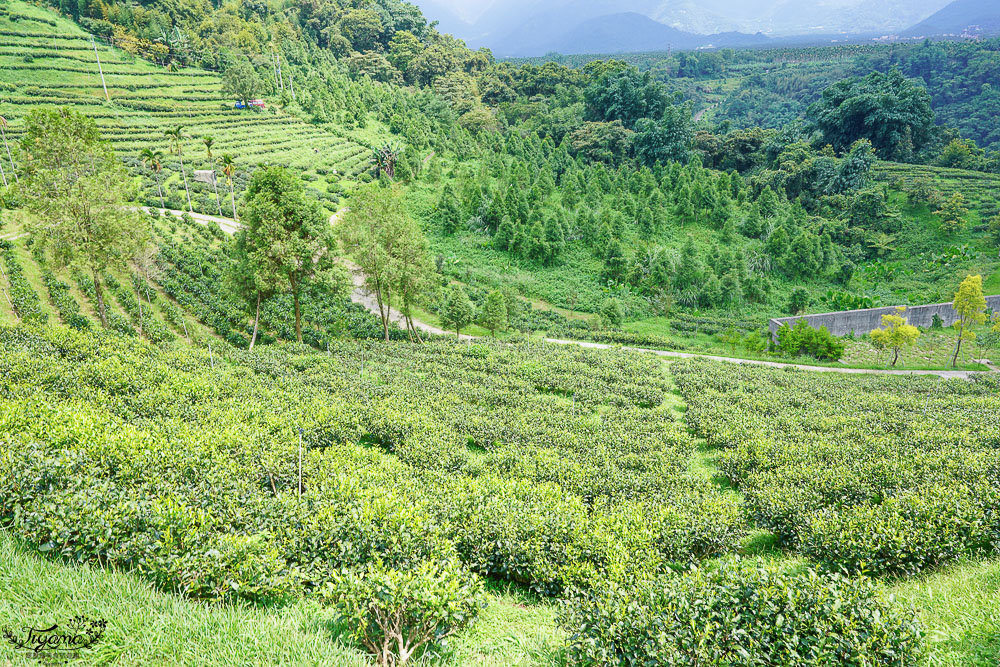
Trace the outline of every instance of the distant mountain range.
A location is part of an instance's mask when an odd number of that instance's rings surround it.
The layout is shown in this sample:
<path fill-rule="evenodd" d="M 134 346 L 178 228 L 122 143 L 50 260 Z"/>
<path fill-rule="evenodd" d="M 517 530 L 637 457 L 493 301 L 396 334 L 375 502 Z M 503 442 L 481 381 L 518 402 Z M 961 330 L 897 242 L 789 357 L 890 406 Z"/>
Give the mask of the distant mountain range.
<path fill-rule="evenodd" d="M 899 33 L 943 10 L 950 0 L 415 0 L 430 20 L 439 20 L 439 28 L 465 40 L 472 47 L 488 46 L 497 56 L 540 56 L 548 52 L 573 53 L 606 53 L 657 50 L 668 48 L 690 49 L 711 46 L 742 46 L 761 43 L 766 37 L 781 38 L 797 35 L 878 35 Z M 953 4 L 998 5 L 998 0 L 960 0 Z"/>
<path fill-rule="evenodd" d="M 527 22 L 498 42 L 495 51 L 500 55 L 534 56 L 552 52 L 565 54 L 584 53 L 620 53 L 677 49 L 719 48 L 756 45 L 769 42 L 768 38 L 760 34 L 754 35 L 733 32 L 710 35 L 702 35 L 686 32 L 660 23 L 634 12 L 628 12 L 600 16 L 584 20 L 563 31 L 554 30 L 551 17 L 537 17 Z"/>
<path fill-rule="evenodd" d="M 971 34 L 993 35 L 1000 34 L 1000 0 L 956 0 L 926 19 L 904 32 L 904 36 L 914 37 Z"/>

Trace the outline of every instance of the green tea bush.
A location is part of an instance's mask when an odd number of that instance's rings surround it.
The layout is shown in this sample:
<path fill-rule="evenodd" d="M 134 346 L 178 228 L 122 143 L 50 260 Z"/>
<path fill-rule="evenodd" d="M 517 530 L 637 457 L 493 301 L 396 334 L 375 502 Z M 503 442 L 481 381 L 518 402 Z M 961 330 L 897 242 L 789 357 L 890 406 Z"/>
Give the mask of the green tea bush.
<path fill-rule="evenodd" d="M 482 582 L 462 569 L 455 561 L 425 561 L 405 569 L 395 569 L 387 566 L 379 559 L 360 570 L 349 570 L 335 575 L 327 590 L 327 595 L 336 601 L 342 620 L 352 629 L 351 636 L 377 658 L 381 665 L 403 664 L 428 645 L 439 643 L 466 626 L 475 618 L 484 602 Z"/>
<path fill-rule="evenodd" d="M 570 634 L 569 647 L 572 663 L 584 665 L 756 666 L 771 665 L 847 665 L 870 667 L 878 665 L 901 667 L 919 664 L 921 631 L 913 610 L 898 606 L 871 581 L 811 572 L 786 574 L 774 567 L 727 559 L 715 570 L 699 569 L 630 586 L 613 585 L 594 593 L 575 595 L 564 606 L 561 622 Z"/>
<path fill-rule="evenodd" d="M 43 324 L 48 321 L 48 314 L 42 308 L 41 301 L 25 275 L 17 257 L 14 245 L 8 241 L 0 241 L 0 251 L 3 257 L 3 263 L 6 268 L 6 275 L 9 286 L 9 296 L 16 314 L 21 320 L 27 323 L 38 323 Z"/>
<path fill-rule="evenodd" d="M 720 365 L 698 360 L 675 363 L 674 376 L 688 403 L 687 422 L 720 451 L 719 468 L 743 492 L 747 510 L 757 525 L 773 532 L 784 545 L 804 553 L 827 569 L 878 576 L 917 574 L 968 554 L 995 553 L 1000 544 L 1000 426 L 994 417 L 1000 410 L 997 378 L 985 374 L 968 381 L 945 381 L 935 378 L 869 376 L 863 377 Z"/>
<path fill-rule="evenodd" d="M 981 548 L 992 551 L 996 544 L 995 536 L 1000 524 L 995 521 L 1000 505 L 1000 488 L 984 484 L 977 489 L 965 486 L 928 488 L 921 491 L 887 499 L 876 505 L 868 503 L 837 511 L 827 507 L 810 516 L 800 536 L 803 552 L 832 568 L 875 575 L 911 575 L 955 559 L 972 549 Z"/>

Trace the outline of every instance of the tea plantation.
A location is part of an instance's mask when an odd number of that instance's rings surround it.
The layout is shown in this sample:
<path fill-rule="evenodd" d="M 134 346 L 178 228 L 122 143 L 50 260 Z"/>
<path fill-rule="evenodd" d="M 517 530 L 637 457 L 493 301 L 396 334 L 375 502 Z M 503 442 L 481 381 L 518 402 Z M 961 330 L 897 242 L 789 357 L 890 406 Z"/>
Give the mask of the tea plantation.
<path fill-rule="evenodd" d="M 480 610 L 483 580 L 515 582 L 539 594 L 567 599 L 564 621 L 569 632 L 586 632 L 588 609 L 615 587 L 654 579 L 738 549 L 749 525 L 737 497 L 707 484 L 690 466 L 696 443 L 663 403 L 670 386 L 654 358 L 626 353 L 493 345 L 336 344 L 329 355 L 294 347 L 249 354 L 230 349 L 213 357 L 193 349 L 162 350 L 121 335 L 20 328 L 3 330 L 2 515 L 16 536 L 71 561 L 103 563 L 133 570 L 159 587 L 198 599 L 282 604 L 305 596 L 344 608 L 347 620 L 385 585 L 403 600 L 415 595 L 442 634 L 465 626 Z M 787 617 L 805 625 L 822 600 L 835 600 L 852 631 L 841 638 L 848 650 L 916 656 L 917 627 L 910 611 L 893 607 L 880 589 L 827 575 L 773 575 L 779 578 L 756 593 L 788 607 Z M 681 611 L 680 626 L 722 614 L 720 582 L 706 570 L 705 606 Z M 816 625 L 800 646 L 775 647 L 776 655 L 807 655 L 820 662 L 832 655 Z M 687 595 L 668 587 L 646 612 L 658 618 Z M 728 639 L 711 637 L 691 655 L 734 655 Z M 619 639 L 600 636 L 615 663 Z M 746 625 L 750 637 L 774 631 Z M 593 647 L 570 648 L 586 660 Z M 364 624 L 351 630 L 364 643 Z M 802 602 L 782 601 L 793 592 Z"/>
<path fill-rule="evenodd" d="M 160 149 L 166 155 L 161 176 L 170 208 L 188 209 L 180 172 L 183 158 L 195 209 L 209 214 L 218 212 L 211 186 L 193 182 L 193 170 L 217 167 L 214 160 L 209 158 L 202 138 L 211 136 L 213 157 L 229 154 L 237 158 L 237 190 L 255 165 L 279 162 L 300 170 L 317 185 L 318 194 L 338 193 L 341 178 L 349 180 L 369 168 L 370 150 L 367 144 L 379 131 L 375 126 L 366 131 L 364 144 L 348 136 L 347 132 L 335 124 L 314 125 L 271 107 L 264 110 L 235 110 L 232 97 L 224 93 L 219 73 L 193 68 L 165 68 L 99 42 L 95 46 L 87 33 L 68 19 L 23 2 L 9 2 L 0 13 L 0 115 L 8 119 L 8 139 L 15 142 L 23 131 L 22 119 L 33 106 L 69 106 L 94 118 L 103 137 L 110 141 L 119 155 L 147 177 L 144 197 L 151 204 L 159 201 L 150 171 L 141 169 L 138 158 L 144 148 Z M 181 156 L 174 155 L 164 132 L 182 127 Z M 101 70 L 107 87 L 107 99 L 102 85 Z"/>
<path fill-rule="evenodd" d="M 986 122 L 996 41 L 947 47 L 927 84 L 936 103 L 895 69 L 838 87 L 879 103 L 864 123 L 837 122 L 831 89 L 889 48 L 671 54 L 641 71 L 611 59 L 576 69 L 500 61 L 438 31 L 414 5 L 398 0 L 290 2 L 162 0 L 35 4 L 0 2 L 0 451 L 0 665 L 206 665 L 792 667 L 998 667 L 1000 661 L 1000 375 L 995 368 L 1000 319 L 985 311 L 985 295 L 1000 292 L 999 156 L 964 140 L 964 127 L 996 145 Z M 961 326 L 905 327 L 840 339 L 802 325 L 771 340 L 765 324 L 773 316 L 955 300 Z M 31 645 L 38 633 L 100 627 L 99 641 L 54 655 Z M 616 344 L 718 354 L 782 368 L 652 355 Z M 967 68 L 982 72 L 980 85 L 944 81 Z M 896 362 L 906 372 L 958 377 L 875 375 Z M 234 89 L 268 108 L 236 109 Z M 943 91 L 963 88 L 961 104 L 940 105 Z M 217 190 L 194 175 L 209 167 L 220 176 Z M 886 102 L 910 99 L 917 112 L 898 114 Z M 815 127 L 798 122 L 822 95 Z M 553 342 L 559 338 L 600 342 L 606 350 Z M 834 368 L 796 370 L 802 356 Z M 899 49 L 908 59 L 932 47 Z M 390 326 L 402 310 L 409 329 Z"/>
<path fill-rule="evenodd" d="M 326 661 L 366 663 L 385 635 L 371 620 L 400 604 L 414 609 L 403 633 L 416 642 L 425 626 L 433 645 L 421 655 L 446 662 L 633 664 L 992 664 L 1000 600 L 977 588 L 935 597 L 924 591 L 992 577 L 1000 528 L 996 447 L 1000 392 L 993 375 L 970 381 L 843 377 L 693 362 L 664 366 L 654 357 L 622 351 L 601 352 L 520 342 L 384 344 L 374 316 L 328 291 L 306 295 L 304 345 L 268 345 L 247 353 L 248 314 L 222 290 L 228 239 L 220 229 L 180 219 L 157 218 L 153 225 L 160 258 L 153 278 L 134 271 L 104 275 L 112 332 L 101 332 L 94 315 L 93 281 L 82 274 L 58 270 L 25 238 L 4 242 L 0 261 L 10 286 L 5 321 L 21 325 L 0 329 L 0 523 L 24 567 L 72 566 L 51 576 L 60 583 L 84 564 L 128 571 L 127 585 L 208 603 L 195 625 L 250 604 L 257 633 L 282 619 L 331 618 L 335 629 L 292 636 L 295 655 L 327 652 Z M 293 340 L 290 304 L 278 299 L 261 316 L 262 343 Z M 125 647 L 123 624 L 110 631 L 123 663 L 185 662 L 163 646 L 141 656 Z M 490 648 L 498 634 L 531 644 Z M 956 631 L 956 615 L 980 625 Z M 264 645 L 287 646 L 268 635 Z"/>

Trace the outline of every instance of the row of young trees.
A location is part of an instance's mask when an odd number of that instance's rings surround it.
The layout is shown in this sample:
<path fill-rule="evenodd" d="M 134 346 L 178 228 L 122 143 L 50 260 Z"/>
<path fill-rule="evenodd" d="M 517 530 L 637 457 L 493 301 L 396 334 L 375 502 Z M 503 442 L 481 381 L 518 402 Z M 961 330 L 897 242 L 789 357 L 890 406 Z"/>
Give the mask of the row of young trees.
<path fill-rule="evenodd" d="M 23 177 L 14 198 L 34 214 L 27 225 L 41 251 L 48 252 L 59 266 L 82 270 L 92 277 L 101 325 L 108 327 L 103 276 L 148 257 L 153 244 L 150 218 L 134 210 L 135 184 L 107 142 L 102 140 L 93 121 L 78 112 L 66 108 L 54 110 L 34 109 L 26 119 L 26 131 L 21 145 Z M 252 177 L 242 200 L 242 225 L 234 241 L 235 261 L 227 281 L 231 290 L 245 305 L 254 323 L 250 348 L 257 342 L 261 304 L 279 294 L 290 294 L 294 307 L 296 338 L 302 342 L 302 296 L 307 286 L 319 286 L 344 294 L 347 282 L 337 262 L 337 238 L 318 202 L 307 195 L 301 177 L 282 166 L 259 168 Z M 421 339 L 412 319 L 412 309 L 431 284 L 435 270 L 419 227 L 403 210 L 399 189 L 376 182 L 361 189 L 337 230 L 344 246 L 366 274 L 366 284 L 377 299 L 387 341 L 393 305 L 401 307 L 412 338 Z M 145 156 L 155 170 L 160 157 L 151 151 Z"/>
<path fill-rule="evenodd" d="M 190 213 L 193 211 L 186 172 L 183 161 L 183 140 L 190 137 L 184 133 L 184 126 L 179 125 L 165 131 L 164 137 L 168 139 L 171 153 L 177 155 L 180 162 L 182 179 Z M 161 208 L 165 207 L 161 181 L 161 176 L 164 166 L 164 155 L 161 150 L 147 146 L 139 153 L 139 158 L 143 165 L 150 170 L 157 187 Z M 230 193 L 231 206 L 234 219 L 238 219 L 234 192 L 233 177 L 236 172 L 236 158 L 227 153 L 218 158 L 217 162 L 226 178 Z M 205 146 L 208 159 L 213 159 L 212 148 L 215 139 L 209 135 L 201 136 L 202 142 Z M 218 203 L 220 216 L 222 203 Z"/>

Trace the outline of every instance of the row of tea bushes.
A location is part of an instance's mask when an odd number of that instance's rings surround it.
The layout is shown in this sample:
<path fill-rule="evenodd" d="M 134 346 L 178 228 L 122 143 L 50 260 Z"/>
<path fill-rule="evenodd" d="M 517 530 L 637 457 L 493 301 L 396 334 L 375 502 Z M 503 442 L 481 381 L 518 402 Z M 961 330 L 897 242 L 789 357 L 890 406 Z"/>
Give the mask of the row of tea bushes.
<path fill-rule="evenodd" d="M 900 606 L 869 580 L 813 572 L 787 573 L 773 567 L 727 558 L 715 569 L 695 569 L 676 576 L 644 582 L 635 587 L 611 586 L 597 594 L 582 593 L 571 597 L 564 607 L 562 621 L 570 635 L 569 648 L 574 665 L 633 665 L 758 667 L 766 665 L 888 667 L 910 667 L 920 663 L 922 633 L 913 609 Z"/>
<path fill-rule="evenodd" d="M 688 420 L 712 445 L 723 449 L 719 467 L 745 495 L 748 508 L 759 525 L 776 533 L 783 542 L 830 568 L 879 575 L 912 575 L 970 553 L 994 553 L 1000 545 L 1000 384 L 995 376 L 983 375 L 970 381 L 912 377 L 854 376 L 759 368 L 694 361 L 675 364 L 674 375 L 689 405 Z"/>

